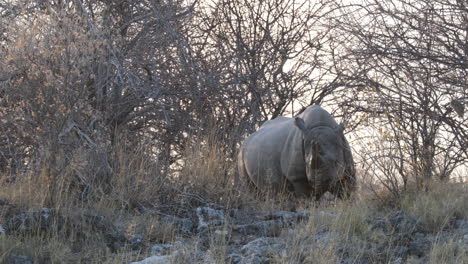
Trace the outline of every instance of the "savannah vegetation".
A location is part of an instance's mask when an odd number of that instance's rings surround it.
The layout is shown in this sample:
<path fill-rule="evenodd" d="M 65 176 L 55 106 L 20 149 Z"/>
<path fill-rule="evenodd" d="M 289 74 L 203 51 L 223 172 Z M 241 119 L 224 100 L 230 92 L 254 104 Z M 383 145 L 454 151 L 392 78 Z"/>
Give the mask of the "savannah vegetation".
<path fill-rule="evenodd" d="M 160 228 L 158 215 L 145 212 L 189 216 L 194 207 L 211 203 L 238 208 L 283 208 L 288 197 L 258 198 L 237 175 L 236 154 L 242 140 L 265 121 L 283 115 L 292 116 L 310 104 L 322 104 L 338 120 L 344 122 L 356 164 L 359 186 L 353 201 L 338 201 L 332 207 L 344 213 L 329 228 L 354 236 L 378 239 L 377 234 L 368 233 L 363 214 L 376 214 L 384 207 L 399 208 L 420 219 L 423 226 L 432 232 L 439 232 L 451 218 L 467 218 L 466 183 L 468 154 L 468 114 L 464 113 L 468 100 L 468 2 L 457 0 L 369 0 L 355 1 L 333 0 L 75 0 L 27 1 L 0 0 L 0 217 L 4 219 L 14 214 L 36 208 L 53 208 L 72 219 L 76 213 L 97 212 L 125 226 L 129 232 L 146 234 L 147 243 L 169 241 L 175 236 L 170 227 Z M 77 230 L 57 230 L 47 235 L 0 236 L 0 262 L 11 253 L 26 255 L 44 262 L 111 263 L 135 260 L 135 253 L 124 249 L 114 253 L 103 244 L 103 238 L 82 226 L 86 242 L 68 243 Z M 467 254 L 457 242 L 434 245 L 429 256 L 433 263 L 442 263 Z M 323 219 L 313 219 L 302 228 L 312 233 Z M 330 250 L 324 262 L 340 257 Z M 311 252 L 311 259 L 317 259 L 324 252 Z M 311 201 L 301 201 L 309 209 Z M 287 263 L 288 259 L 278 259 L 278 263 Z"/>

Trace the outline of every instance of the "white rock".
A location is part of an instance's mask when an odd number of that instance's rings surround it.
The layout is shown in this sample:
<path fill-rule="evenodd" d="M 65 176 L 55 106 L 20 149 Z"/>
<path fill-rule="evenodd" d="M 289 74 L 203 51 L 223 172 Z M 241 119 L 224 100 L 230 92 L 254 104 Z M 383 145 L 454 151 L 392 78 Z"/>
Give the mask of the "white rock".
<path fill-rule="evenodd" d="M 170 258 L 170 257 L 166 255 L 164 256 L 153 256 L 137 262 L 133 262 L 129 264 L 167 264 L 171 263 Z"/>
<path fill-rule="evenodd" d="M 170 250 L 173 246 L 172 244 L 156 244 L 152 246 L 150 250 L 152 254 L 159 255 L 163 255 Z"/>
<path fill-rule="evenodd" d="M 215 226 L 223 225 L 225 221 L 225 218 L 224 213 L 222 210 L 218 210 L 207 207 L 200 207 L 196 209 L 196 213 L 198 217 L 198 231 L 203 231 L 210 227 Z"/>
<path fill-rule="evenodd" d="M 218 237 L 227 237 L 229 235 L 229 231 L 225 230 L 217 230 L 213 233 Z"/>

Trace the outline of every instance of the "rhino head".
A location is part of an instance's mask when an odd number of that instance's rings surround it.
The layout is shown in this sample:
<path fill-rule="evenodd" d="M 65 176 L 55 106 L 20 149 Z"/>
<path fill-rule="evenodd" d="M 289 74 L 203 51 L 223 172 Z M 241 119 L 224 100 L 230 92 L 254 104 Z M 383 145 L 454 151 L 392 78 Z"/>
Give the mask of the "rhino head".
<path fill-rule="evenodd" d="M 316 199 L 319 199 L 323 193 L 327 191 L 343 177 L 345 168 L 344 164 L 343 141 L 344 136 L 343 135 L 344 126 L 341 124 L 334 128 L 327 126 L 320 126 L 312 128 L 307 128 L 303 119 L 296 117 L 295 120 L 295 125 L 299 128 L 302 133 L 303 151 L 306 170 L 306 175 L 309 182 L 313 186 Z"/>

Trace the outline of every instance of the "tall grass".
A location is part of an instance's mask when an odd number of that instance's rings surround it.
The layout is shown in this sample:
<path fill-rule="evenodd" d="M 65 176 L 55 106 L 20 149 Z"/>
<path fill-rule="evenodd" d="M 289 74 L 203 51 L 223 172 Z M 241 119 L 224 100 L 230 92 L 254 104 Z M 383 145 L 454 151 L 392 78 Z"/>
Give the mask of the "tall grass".
<path fill-rule="evenodd" d="M 409 193 L 401 200 L 401 208 L 417 219 L 426 232 L 437 232 L 446 228 L 456 219 L 468 219 L 468 192 L 466 184 L 456 183 L 442 183 L 435 182 L 431 186 L 429 191 L 425 192 Z"/>

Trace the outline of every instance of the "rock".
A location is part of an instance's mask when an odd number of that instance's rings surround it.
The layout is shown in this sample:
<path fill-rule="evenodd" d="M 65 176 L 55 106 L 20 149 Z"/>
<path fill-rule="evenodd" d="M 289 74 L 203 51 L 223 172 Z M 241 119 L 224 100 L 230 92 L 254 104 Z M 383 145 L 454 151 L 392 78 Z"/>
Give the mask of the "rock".
<path fill-rule="evenodd" d="M 168 255 L 164 256 L 155 256 L 149 257 L 143 260 L 137 262 L 133 262 L 129 264 L 169 264 L 171 263 L 171 259 L 170 256 L 166 256 Z"/>
<path fill-rule="evenodd" d="M 372 218 L 368 218 L 367 217 L 366 222 L 369 226 L 370 230 L 375 231 L 379 231 L 386 232 L 390 231 L 388 229 L 387 222 L 385 219 L 381 218 L 374 217 Z"/>
<path fill-rule="evenodd" d="M 108 247 L 114 252 L 115 252 L 129 244 L 130 244 L 130 248 L 137 245 L 132 245 L 132 241 L 128 239 L 126 234 L 124 231 L 120 230 L 105 216 L 95 212 L 86 212 L 79 216 L 75 219 L 75 223 L 78 227 L 83 226 L 83 222 L 85 227 L 90 228 L 92 231 L 102 233 L 106 239 Z M 85 237 L 87 234 L 80 234 Z M 138 243 L 135 239 L 134 243 Z M 74 228 L 79 229 L 80 228 Z"/>
<path fill-rule="evenodd" d="M 394 251 L 396 256 L 407 256 L 409 252 L 409 248 L 405 246 L 399 246 L 394 249 Z"/>
<path fill-rule="evenodd" d="M 202 263 L 207 264 L 216 264 L 219 262 L 216 259 L 215 255 L 209 250 L 208 250 L 205 254 L 203 258 Z"/>
<path fill-rule="evenodd" d="M 313 237 L 314 243 L 307 243 L 310 244 L 315 244 L 316 247 L 321 249 L 325 249 L 332 245 L 336 244 L 337 240 L 339 242 L 343 242 L 342 236 L 343 235 L 337 232 L 319 232 L 313 235 Z"/>
<path fill-rule="evenodd" d="M 106 217 L 95 213 L 89 213 L 80 214 L 74 217 L 70 216 L 66 219 L 55 210 L 46 208 L 38 209 L 30 212 L 26 212 L 15 215 L 8 219 L 3 227 L 7 233 L 35 234 L 39 231 L 46 232 L 61 230 L 64 228 L 77 230 L 77 235 L 82 239 L 86 239 L 88 235 L 88 230 L 104 234 L 110 248 L 115 251 L 125 246 L 128 242 L 125 232 L 117 229 L 113 223 L 109 221 Z M 86 232 L 82 232 L 82 230 L 87 230 Z"/>
<path fill-rule="evenodd" d="M 6 232 L 6 230 L 2 227 L 4 226 L 0 225 L 0 235 L 7 233 Z"/>
<path fill-rule="evenodd" d="M 225 237 L 229 235 L 229 231 L 225 230 L 221 231 L 223 230 L 217 230 L 213 233 L 218 237 Z"/>
<path fill-rule="evenodd" d="M 151 246 L 150 250 L 151 254 L 160 256 L 161 255 L 166 255 L 173 247 L 173 245 L 171 244 L 156 244 L 152 246 Z"/>
<path fill-rule="evenodd" d="M 33 264 L 34 262 L 29 258 L 25 256 L 20 256 L 12 255 L 6 258 L 4 263 L 7 264 Z"/>
<path fill-rule="evenodd" d="M 172 252 L 170 259 L 171 259 L 171 263 L 205 263 L 203 262 L 209 259 L 207 257 L 205 260 L 206 254 L 206 252 L 200 250 L 196 247 L 189 247 L 183 246 L 183 247 L 179 249 Z M 207 263 L 210 264 L 212 263 Z"/>
<path fill-rule="evenodd" d="M 236 264 L 240 263 L 242 259 L 242 255 L 234 253 L 229 255 L 228 255 L 225 260 L 226 263 L 232 264 Z"/>
<path fill-rule="evenodd" d="M 113 252 L 115 252 L 124 247 L 125 247 L 125 245 L 129 243 L 125 234 L 123 231 L 115 229 L 110 229 L 110 228 L 106 230 L 102 230 L 104 233 L 106 239 L 109 247 Z"/>
<path fill-rule="evenodd" d="M 231 232 L 228 230 L 215 230 L 212 236 L 213 239 L 215 239 L 215 241 L 220 241 L 218 242 L 225 241 L 229 241 L 231 238 Z"/>
<path fill-rule="evenodd" d="M 94 231 L 100 232 L 104 234 L 109 243 L 113 243 L 117 242 L 122 243 L 127 243 L 128 241 L 125 232 L 116 228 L 114 224 L 108 220 L 105 216 L 92 212 L 86 212 L 82 217 L 86 224 L 90 226 Z"/>
<path fill-rule="evenodd" d="M 310 215 L 309 211 L 304 210 L 302 211 L 295 212 L 283 211 L 278 211 L 271 214 L 267 216 L 269 220 L 270 219 L 278 219 L 282 220 L 285 224 L 295 224 L 299 222 L 303 222 L 308 220 Z"/>
<path fill-rule="evenodd" d="M 198 226 L 197 228 L 199 232 L 204 231 L 212 227 L 217 226 L 223 225 L 225 223 L 225 219 L 224 212 L 220 210 L 213 209 L 209 207 L 200 207 L 196 209 L 196 213 L 198 217 Z"/>
<path fill-rule="evenodd" d="M 241 249 L 241 253 L 245 256 L 256 256 L 265 257 L 272 254 L 276 255 L 281 254 L 281 251 L 285 250 L 285 246 L 283 241 L 278 238 L 261 237 L 252 241 L 245 245 Z"/>
<path fill-rule="evenodd" d="M 9 203 L 6 199 L 3 199 L 3 201 L 0 197 L 0 221 L 5 222 L 6 220 L 11 218 L 16 215 L 21 213 L 21 211 L 18 207 L 14 205 Z"/>
<path fill-rule="evenodd" d="M 233 218 L 236 218 L 241 219 L 246 218 L 248 214 L 243 210 L 242 210 L 235 208 L 230 210 L 229 211 L 229 216 Z"/>
<path fill-rule="evenodd" d="M 468 234 L 468 220 L 456 220 L 454 224 L 454 228 L 457 229 L 457 232 L 463 234 Z"/>
<path fill-rule="evenodd" d="M 255 255 L 251 255 L 241 259 L 239 263 L 240 264 L 267 264 L 272 263 L 272 260 L 269 258 L 259 256 Z"/>
<path fill-rule="evenodd" d="M 133 250 L 135 250 L 143 248 L 144 244 L 144 240 L 142 235 L 136 234 L 138 235 L 134 235 L 133 238 L 130 239 L 129 244 L 130 244 L 129 247 Z"/>
<path fill-rule="evenodd" d="M 7 205 L 9 205 L 9 203 L 7 199 L 2 197 L 0 197 L 0 206 Z"/>
<path fill-rule="evenodd" d="M 415 234 L 414 234 L 412 239 L 409 245 L 408 252 L 410 255 L 414 255 L 420 257 L 422 256 L 431 249 L 431 243 L 429 239 L 422 233 L 417 233 Z"/>
<path fill-rule="evenodd" d="M 251 223 L 241 225 L 237 225 L 233 226 L 233 230 L 241 234 L 246 235 L 276 236 L 280 234 L 283 228 L 297 224 L 302 221 L 306 221 L 309 219 L 310 211 L 302 211 L 295 212 L 283 211 L 277 211 L 270 214 L 264 217 L 265 221 L 259 221 Z"/>
<path fill-rule="evenodd" d="M 240 233 L 244 235 L 248 235 L 271 236 L 278 236 L 285 225 L 283 221 L 279 220 L 269 220 L 267 221 L 262 221 L 251 223 L 253 224 L 237 225 L 233 226 L 233 231 Z"/>
<path fill-rule="evenodd" d="M 418 230 L 418 226 L 417 222 L 415 218 L 406 214 L 406 213 L 402 211 L 398 211 L 392 215 L 388 218 L 389 223 L 391 226 L 396 232 L 408 234 L 406 233 L 412 233 Z"/>
<path fill-rule="evenodd" d="M 455 228 L 459 229 L 463 229 L 468 228 L 468 220 L 462 219 L 457 219 L 459 220 L 455 220 L 453 225 L 454 225 Z"/>
<path fill-rule="evenodd" d="M 175 227 L 179 232 L 180 233 L 186 235 L 191 235 L 192 233 L 193 228 L 194 224 L 193 221 L 187 218 L 182 218 L 174 216 L 163 216 L 159 219 L 163 222 L 171 225 Z"/>
<path fill-rule="evenodd" d="M 83 214 L 81 218 L 86 224 L 91 226 L 97 230 L 103 230 L 109 227 L 110 224 L 106 217 L 100 214 L 93 212 L 87 212 Z"/>
<path fill-rule="evenodd" d="M 370 264 L 367 260 L 351 258 L 345 258 L 343 259 L 337 263 L 341 264 Z"/>
<path fill-rule="evenodd" d="M 21 213 L 12 217 L 6 221 L 4 228 L 7 233 L 21 232 L 22 233 L 33 233 L 39 231 L 49 231 L 51 227 L 55 227 L 60 230 L 63 227 L 64 219 L 55 212 L 57 211 L 46 208 L 42 208 L 42 209 L 29 212 Z"/>
<path fill-rule="evenodd" d="M 225 209 L 224 206 L 214 203 L 210 202 L 211 203 L 208 203 L 204 206 L 207 208 L 211 208 L 217 210 L 223 210 Z"/>

